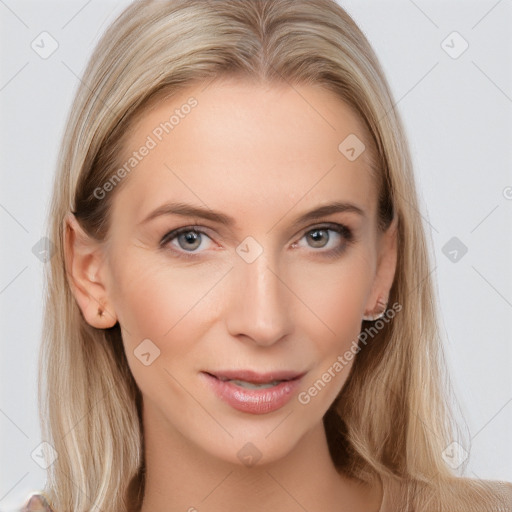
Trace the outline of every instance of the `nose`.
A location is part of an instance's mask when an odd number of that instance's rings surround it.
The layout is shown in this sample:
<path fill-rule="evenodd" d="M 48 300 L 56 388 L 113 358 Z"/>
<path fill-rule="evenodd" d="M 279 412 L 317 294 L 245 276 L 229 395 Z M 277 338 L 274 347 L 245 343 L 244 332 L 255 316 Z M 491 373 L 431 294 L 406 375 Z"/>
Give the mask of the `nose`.
<path fill-rule="evenodd" d="M 233 270 L 231 278 L 230 296 L 227 302 L 226 321 L 228 332 L 235 337 L 244 338 L 255 344 L 263 346 L 270 346 L 292 332 L 291 304 L 289 303 L 291 294 L 280 272 L 269 267 L 269 263 L 264 253 L 250 264 L 242 260 L 238 261 Z"/>

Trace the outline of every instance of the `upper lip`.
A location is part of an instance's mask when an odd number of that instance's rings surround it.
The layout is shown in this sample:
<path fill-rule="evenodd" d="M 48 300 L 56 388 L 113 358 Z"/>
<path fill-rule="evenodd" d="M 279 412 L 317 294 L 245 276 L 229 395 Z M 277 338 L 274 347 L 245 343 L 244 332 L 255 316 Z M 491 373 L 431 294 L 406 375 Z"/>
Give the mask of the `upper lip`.
<path fill-rule="evenodd" d="M 238 380 L 255 383 L 265 383 L 278 380 L 283 381 L 293 380 L 302 377 L 306 372 L 286 371 L 273 371 L 261 373 L 251 370 L 220 370 L 218 371 L 206 371 L 203 373 L 207 373 L 221 380 Z"/>

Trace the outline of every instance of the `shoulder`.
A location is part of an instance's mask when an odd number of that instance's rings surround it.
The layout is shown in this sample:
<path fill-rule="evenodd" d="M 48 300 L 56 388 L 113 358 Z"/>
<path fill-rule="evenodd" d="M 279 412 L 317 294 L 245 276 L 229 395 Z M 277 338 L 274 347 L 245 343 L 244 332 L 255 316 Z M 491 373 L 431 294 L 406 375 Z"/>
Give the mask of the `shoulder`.
<path fill-rule="evenodd" d="M 40 493 L 37 493 L 32 495 L 19 511 L 20 512 L 54 512 L 50 506 L 44 494 Z"/>
<path fill-rule="evenodd" d="M 474 479 L 457 477 L 453 478 L 427 482 L 396 480 L 386 480 L 383 505 L 379 512 L 393 512 L 414 510 L 420 512 L 512 512 L 512 482 Z"/>

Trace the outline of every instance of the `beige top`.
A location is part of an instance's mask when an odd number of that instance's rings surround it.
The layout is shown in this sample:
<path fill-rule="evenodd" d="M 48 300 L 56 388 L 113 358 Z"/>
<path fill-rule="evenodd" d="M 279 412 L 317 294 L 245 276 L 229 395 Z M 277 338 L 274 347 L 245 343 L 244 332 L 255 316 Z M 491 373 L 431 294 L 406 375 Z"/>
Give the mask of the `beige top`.
<path fill-rule="evenodd" d="M 471 480 L 480 484 L 481 489 L 474 491 L 469 491 L 463 483 L 465 479 L 456 478 L 452 487 L 453 494 L 450 498 L 451 504 L 443 503 L 447 508 L 442 510 L 453 512 L 512 512 L 512 483 L 486 480 L 482 481 Z M 384 481 L 382 502 L 378 512 L 392 512 L 409 511 L 404 502 L 403 493 L 405 486 L 394 482 Z M 42 494 L 34 494 L 19 512 L 53 512 Z M 489 504 L 489 507 L 482 508 L 482 503 Z"/>

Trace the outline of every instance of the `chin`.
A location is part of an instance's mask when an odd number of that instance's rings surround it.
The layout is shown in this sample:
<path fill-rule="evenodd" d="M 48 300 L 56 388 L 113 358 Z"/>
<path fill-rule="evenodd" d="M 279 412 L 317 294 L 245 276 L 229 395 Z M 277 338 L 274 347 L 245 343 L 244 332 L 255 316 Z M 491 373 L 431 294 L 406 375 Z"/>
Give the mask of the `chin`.
<path fill-rule="evenodd" d="M 263 421 L 261 416 L 243 421 L 232 422 L 227 428 L 232 437 L 227 433 L 219 429 L 217 435 L 213 436 L 211 430 L 197 444 L 207 453 L 227 463 L 245 467 L 263 467 L 277 462 L 287 457 L 295 448 L 311 427 L 310 425 L 305 425 L 301 428 L 295 413 L 287 412 L 278 416 L 267 417 L 269 421 Z M 321 417 L 318 421 L 321 423 Z"/>

